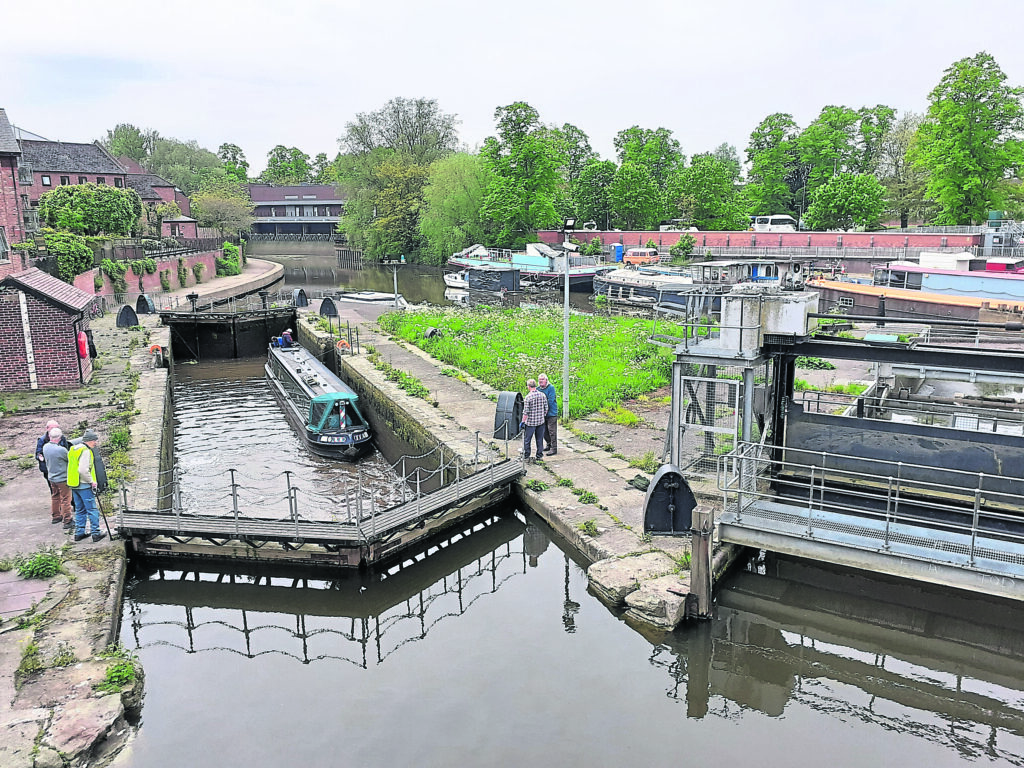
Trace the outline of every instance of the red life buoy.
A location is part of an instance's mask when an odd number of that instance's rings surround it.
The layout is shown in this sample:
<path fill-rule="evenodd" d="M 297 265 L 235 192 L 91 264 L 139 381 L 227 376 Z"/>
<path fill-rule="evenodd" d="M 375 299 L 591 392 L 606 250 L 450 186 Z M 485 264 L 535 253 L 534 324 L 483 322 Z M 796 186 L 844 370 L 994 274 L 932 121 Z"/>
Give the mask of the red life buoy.
<path fill-rule="evenodd" d="M 151 354 L 155 354 L 161 351 L 161 348 L 159 344 L 153 344 L 149 349 L 149 353 Z"/>
<path fill-rule="evenodd" d="M 78 354 L 81 359 L 85 359 L 88 358 L 88 337 L 84 331 L 78 331 L 77 338 Z"/>
<path fill-rule="evenodd" d="M 346 350 L 351 347 L 345 339 L 341 339 L 336 343 L 336 348 L 340 350 Z"/>

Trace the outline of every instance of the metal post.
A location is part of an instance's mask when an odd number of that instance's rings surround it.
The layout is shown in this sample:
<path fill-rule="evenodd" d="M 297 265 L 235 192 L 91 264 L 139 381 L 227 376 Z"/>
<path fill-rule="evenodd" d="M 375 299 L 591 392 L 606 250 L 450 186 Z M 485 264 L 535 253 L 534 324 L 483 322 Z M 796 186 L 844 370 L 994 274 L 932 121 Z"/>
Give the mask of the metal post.
<path fill-rule="evenodd" d="M 297 542 L 302 538 L 300 534 L 299 518 L 297 510 L 297 494 L 298 488 L 296 487 L 291 490 L 291 504 L 292 516 L 295 527 L 295 537 Z"/>
<path fill-rule="evenodd" d="M 811 467 L 810 480 L 810 484 L 808 496 L 808 517 L 806 533 L 808 537 L 812 536 L 812 517 L 813 499 L 815 472 L 816 468 L 813 464 Z"/>
<path fill-rule="evenodd" d="M 361 354 L 359 339 L 359 330 L 357 325 L 355 339 L 356 343 L 356 354 Z"/>
<path fill-rule="evenodd" d="M 362 474 L 361 469 L 357 471 L 358 482 L 357 489 L 357 506 L 358 522 L 361 523 L 363 518 L 362 509 Z"/>
<path fill-rule="evenodd" d="M 235 468 L 229 469 L 231 477 L 231 485 L 233 508 L 233 514 L 235 526 L 235 536 L 238 537 L 239 533 L 239 514 L 237 489 L 238 487 L 235 481 Z"/>
<path fill-rule="evenodd" d="M 979 484 L 975 491 L 974 500 L 970 556 L 970 563 L 972 567 L 975 566 L 975 554 L 976 542 L 980 513 L 980 501 L 981 487 L 984 477 L 984 473 L 979 473 Z"/>
<path fill-rule="evenodd" d="M 743 416 L 742 437 L 743 441 L 749 443 L 752 438 L 753 406 L 753 400 L 755 383 L 754 368 L 748 367 L 743 370 L 743 384 L 744 388 L 743 399 Z"/>
<path fill-rule="evenodd" d="M 564 300 L 563 323 L 563 355 L 562 408 L 561 412 L 563 423 L 568 423 L 570 419 L 570 391 L 569 378 L 570 374 L 569 363 L 570 356 L 569 349 L 570 338 L 569 285 L 570 280 L 569 271 L 570 251 L 564 251 L 565 268 L 564 275 Z"/>
<path fill-rule="evenodd" d="M 404 504 L 407 500 L 407 485 L 406 458 L 404 455 L 402 458 L 402 501 Z"/>
<path fill-rule="evenodd" d="M 416 484 L 417 506 L 417 514 L 419 515 L 422 509 L 421 498 L 421 488 L 420 473 L 420 469 L 421 468 L 417 467 L 416 474 Z"/>
<path fill-rule="evenodd" d="M 891 509 L 892 495 L 892 479 L 891 475 L 888 479 L 887 489 L 886 510 L 886 522 L 884 542 L 884 549 L 888 550 L 890 546 Z"/>
<path fill-rule="evenodd" d="M 479 438 L 480 432 L 476 430 L 475 437 L 475 443 L 474 464 L 477 464 L 479 460 Z M 507 444 L 507 427 L 506 429 L 506 446 Z M 506 449 L 506 456 L 507 454 L 507 447 Z"/>
<path fill-rule="evenodd" d="M 457 501 L 461 500 L 460 489 L 460 464 L 456 459 L 455 466 L 455 487 L 456 491 L 455 496 Z"/>
<path fill-rule="evenodd" d="M 371 528 L 371 536 L 376 537 L 376 521 L 375 498 L 371 488 L 370 497 L 370 506 Z"/>

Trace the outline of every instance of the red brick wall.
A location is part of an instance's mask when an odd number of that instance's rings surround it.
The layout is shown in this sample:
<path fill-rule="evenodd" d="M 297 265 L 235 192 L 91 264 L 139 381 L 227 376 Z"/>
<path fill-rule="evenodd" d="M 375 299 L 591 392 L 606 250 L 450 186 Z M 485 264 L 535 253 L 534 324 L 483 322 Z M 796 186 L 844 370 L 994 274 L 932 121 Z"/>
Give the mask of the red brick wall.
<path fill-rule="evenodd" d="M 73 172 L 34 171 L 33 176 L 34 182 L 31 187 L 23 188 L 22 192 L 28 192 L 31 204 L 35 204 L 43 194 L 57 187 L 61 186 L 60 181 L 61 176 L 68 176 L 71 186 L 80 183 L 78 177 L 84 177 L 86 182 L 96 183 L 98 177 L 103 177 L 107 186 L 116 186 L 114 179 L 121 178 L 121 188 L 127 188 L 126 174 L 96 174 Z M 50 177 L 50 186 L 45 186 L 41 183 L 44 175 Z"/>
<path fill-rule="evenodd" d="M 88 330 L 88 320 L 76 325 L 77 313 L 70 313 L 26 293 L 26 299 L 38 388 L 42 389 L 80 386 L 83 377 L 88 382 L 92 373 L 92 360 L 87 357 L 82 359 L 78 358 L 76 332 Z M 0 359 L 0 390 L 25 390 L 31 388 L 18 291 L 0 295 L 0 337 L 5 339 L 4 355 Z"/>
<path fill-rule="evenodd" d="M 859 248 L 878 247 L 970 248 L 981 244 L 982 235 L 956 235 L 853 232 L 849 233 L 821 232 L 775 233 L 756 233 L 747 231 L 729 232 L 666 232 L 654 231 L 636 232 L 591 232 L 577 231 L 572 234 L 579 240 L 588 242 L 597 236 L 603 244 L 622 243 L 627 247 L 643 246 L 651 239 L 660 246 L 668 247 L 676 243 L 684 234 L 692 234 L 696 240 L 696 248 L 714 246 L 749 247 L 855 247 Z M 559 243 L 563 234 L 557 231 L 539 231 L 538 236 L 543 243 Z"/>
<path fill-rule="evenodd" d="M 158 294 L 163 292 L 159 277 L 160 271 L 169 270 L 170 285 L 172 292 L 181 288 L 177 275 L 178 261 L 176 257 L 165 259 L 157 259 L 157 272 L 151 275 L 147 274 L 142 275 L 143 292 L 150 294 Z M 222 256 L 221 250 L 183 256 L 188 273 L 187 288 L 196 285 L 192 268 L 193 263 L 201 262 L 206 266 L 201 279 L 205 285 L 215 277 L 215 259 Z M 114 290 L 109 278 L 103 275 L 103 286 L 99 291 L 95 291 L 94 280 L 96 274 L 102 274 L 97 267 L 77 276 L 74 281 L 74 286 L 88 293 L 113 294 Z M 128 293 L 136 295 L 140 293 L 138 286 L 139 277 L 133 274 L 130 269 L 125 276 L 128 287 Z"/>
<path fill-rule="evenodd" d="M 21 221 L 17 182 L 17 159 L 13 156 L 1 156 L 0 161 L 0 224 L 4 229 L 8 246 L 21 242 L 24 238 Z M 20 270 L 20 260 L 9 250 L 6 254 L 0 252 L 0 279 L 11 272 Z"/>

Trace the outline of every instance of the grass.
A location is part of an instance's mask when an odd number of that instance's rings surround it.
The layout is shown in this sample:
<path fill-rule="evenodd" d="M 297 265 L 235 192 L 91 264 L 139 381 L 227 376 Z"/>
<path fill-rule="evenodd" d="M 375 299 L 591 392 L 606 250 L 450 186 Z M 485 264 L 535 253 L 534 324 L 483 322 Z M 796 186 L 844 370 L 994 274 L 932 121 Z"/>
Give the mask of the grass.
<path fill-rule="evenodd" d="M 649 451 L 639 457 L 635 457 L 628 460 L 629 466 L 633 468 L 637 468 L 649 474 L 654 474 L 660 465 L 658 458 L 653 451 Z"/>
<path fill-rule="evenodd" d="M 418 346 L 443 363 L 470 374 L 500 391 L 522 391 L 527 377 L 547 371 L 560 395 L 565 390 L 560 379 L 562 340 L 561 310 L 481 307 L 469 309 L 451 307 L 385 314 L 378 319 L 382 330 Z M 596 315 L 572 315 L 570 335 L 570 419 L 597 411 L 609 403 L 617 403 L 652 391 L 670 383 L 672 352 L 646 341 L 653 327 L 650 320 L 633 317 L 607 317 Z M 660 321 L 658 331 L 683 336 L 683 329 Z M 441 335 L 425 339 L 424 331 L 431 326 L 443 330 Z"/>
<path fill-rule="evenodd" d="M 379 370 L 383 373 L 387 379 L 395 383 L 402 389 L 412 396 L 420 398 L 437 407 L 438 401 L 433 398 L 428 388 L 416 377 L 397 368 L 383 360 L 379 352 L 371 346 L 367 345 L 369 351 L 368 360 Z"/>
<path fill-rule="evenodd" d="M 587 535 L 592 537 L 596 537 L 600 535 L 600 532 L 597 527 L 596 523 L 593 519 L 589 519 L 583 522 L 582 522 L 577 525 L 578 530 Z"/>
<path fill-rule="evenodd" d="M 548 490 L 550 486 L 546 483 L 542 481 L 534 479 L 531 479 L 525 483 L 525 487 L 529 490 L 537 492 L 542 492 Z"/>
<path fill-rule="evenodd" d="M 616 403 L 607 403 L 598 410 L 599 416 L 596 420 L 616 424 L 627 427 L 638 427 L 642 422 L 639 416 L 620 405 Z"/>
<path fill-rule="evenodd" d="M 66 667 L 75 664 L 78 660 L 69 641 L 62 641 L 59 645 L 51 660 L 51 666 L 56 667 Z"/>
<path fill-rule="evenodd" d="M 112 645 L 99 657 L 113 660 L 112 664 L 107 668 L 103 681 L 94 685 L 94 689 L 101 693 L 117 693 L 125 686 L 133 684 L 139 673 L 139 663 L 137 657 L 132 653 L 119 645 Z"/>
<path fill-rule="evenodd" d="M 37 672 L 43 670 L 45 666 L 43 662 L 38 644 L 34 641 L 28 643 L 23 649 L 20 663 L 16 671 L 16 679 L 20 681 Z"/>
<path fill-rule="evenodd" d="M 19 575 L 23 578 L 34 578 L 43 579 L 52 577 L 60 571 L 62 563 L 61 555 L 53 549 L 39 551 L 28 557 L 23 559 L 16 565 Z"/>

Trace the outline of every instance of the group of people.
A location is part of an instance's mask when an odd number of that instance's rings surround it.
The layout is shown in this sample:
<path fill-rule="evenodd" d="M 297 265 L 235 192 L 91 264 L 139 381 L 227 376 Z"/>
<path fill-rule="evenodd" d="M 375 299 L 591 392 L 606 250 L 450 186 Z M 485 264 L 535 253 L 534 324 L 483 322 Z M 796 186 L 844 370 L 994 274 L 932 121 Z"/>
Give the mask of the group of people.
<path fill-rule="evenodd" d="M 63 524 L 65 532 L 74 533 L 75 543 L 91 537 L 93 541 L 100 541 L 105 535 L 99 528 L 99 503 L 97 495 L 106 489 L 107 483 L 105 468 L 97 450 L 98 435 L 88 428 L 81 437 L 69 442 L 57 421 L 51 419 L 46 424 L 46 431 L 37 441 L 35 455 L 40 470 L 49 487 L 51 500 L 51 524 Z"/>
<path fill-rule="evenodd" d="M 558 411 L 557 396 L 554 386 L 550 383 L 547 375 L 542 373 L 536 381 L 532 378 L 527 380 L 528 393 L 525 399 L 522 419 L 520 427 L 524 435 L 524 443 L 523 454 L 527 461 L 531 461 L 532 443 L 536 443 L 536 460 L 542 459 L 544 455 L 557 455 L 557 429 Z"/>

